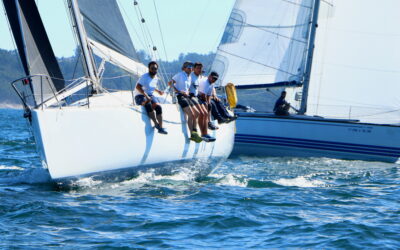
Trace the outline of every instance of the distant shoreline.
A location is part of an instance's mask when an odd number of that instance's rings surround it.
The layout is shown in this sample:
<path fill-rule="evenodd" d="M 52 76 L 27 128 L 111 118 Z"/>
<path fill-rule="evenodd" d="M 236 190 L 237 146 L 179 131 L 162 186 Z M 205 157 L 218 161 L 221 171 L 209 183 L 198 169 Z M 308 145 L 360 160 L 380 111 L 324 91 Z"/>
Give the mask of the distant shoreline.
<path fill-rule="evenodd" d="M 22 109 L 22 105 L 18 104 L 2 103 L 0 103 L 0 109 Z"/>

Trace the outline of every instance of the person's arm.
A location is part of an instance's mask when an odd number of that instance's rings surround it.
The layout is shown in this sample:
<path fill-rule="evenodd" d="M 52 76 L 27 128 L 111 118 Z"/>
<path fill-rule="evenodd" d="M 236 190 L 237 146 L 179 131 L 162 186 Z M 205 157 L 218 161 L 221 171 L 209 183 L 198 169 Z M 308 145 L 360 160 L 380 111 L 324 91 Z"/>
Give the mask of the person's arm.
<path fill-rule="evenodd" d="M 221 101 L 220 100 L 217 95 L 216 92 L 215 88 L 213 86 L 212 91 L 212 98 L 217 101 Z"/>
<path fill-rule="evenodd" d="M 187 93 L 183 91 L 179 91 L 175 86 L 176 81 L 174 79 L 170 79 L 172 80 L 168 82 L 168 85 L 173 88 L 176 93 L 179 93 L 185 96 L 189 96 L 188 95 Z"/>
<path fill-rule="evenodd" d="M 160 90 L 156 89 L 155 90 L 158 94 L 162 96 L 163 94 L 164 96 L 164 92 Z"/>
<path fill-rule="evenodd" d="M 148 101 L 152 99 L 148 96 L 148 95 L 143 89 L 142 85 L 139 83 L 137 83 L 136 88 L 140 94 L 144 95 L 145 97 Z"/>

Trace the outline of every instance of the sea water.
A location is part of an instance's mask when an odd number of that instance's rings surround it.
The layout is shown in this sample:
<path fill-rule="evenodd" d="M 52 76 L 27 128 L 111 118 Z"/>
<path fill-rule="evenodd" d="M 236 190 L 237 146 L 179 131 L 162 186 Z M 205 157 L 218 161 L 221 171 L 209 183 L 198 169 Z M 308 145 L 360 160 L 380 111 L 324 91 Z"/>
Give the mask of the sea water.
<path fill-rule="evenodd" d="M 46 170 L 42 169 L 31 134 L 20 110 L 0 110 L 0 249 L 39 249 L 55 247 L 69 249 L 97 248 L 106 249 L 145 248 L 224 248 L 228 249 L 261 248 L 363 248 L 400 249 L 400 169 L 398 164 L 328 159 L 272 158 L 241 157 L 229 159 L 207 176 L 199 179 L 188 170 L 182 169 L 171 175 L 166 176 L 158 175 L 150 170 L 129 179 L 117 182 L 96 180 L 89 177 L 76 180 L 68 189 L 61 189 L 52 182 Z"/>

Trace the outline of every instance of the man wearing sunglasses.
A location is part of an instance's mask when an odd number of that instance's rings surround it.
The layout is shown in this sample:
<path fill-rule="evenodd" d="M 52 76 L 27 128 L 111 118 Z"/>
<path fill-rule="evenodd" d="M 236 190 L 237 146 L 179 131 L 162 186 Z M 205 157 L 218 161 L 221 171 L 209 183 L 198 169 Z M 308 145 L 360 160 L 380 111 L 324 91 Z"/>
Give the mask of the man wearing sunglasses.
<path fill-rule="evenodd" d="M 142 75 L 138 81 L 136 85 L 136 90 L 135 101 L 137 105 L 144 106 L 149 116 L 154 123 L 157 129 L 160 134 L 168 134 L 166 130 L 162 126 L 162 108 L 158 99 L 158 98 L 153 95 L 154 91 L 163 96 L 164 92 L 157 89 L 158 84 L 160 80 L 157 76 L 158 65 L 156 61 L 151 61 L 148 65 L 149 72 Z"/>
<path fill-rule="evenodd" d="M 172 80 L 168 83 L 174 90 L 179 104 L 187 116 L 187 120 L 188 126 L 190 133 L 190 139 L 197 143 L 201 143 L 202 139 L 199 135 L 195 129 L 196 127 L 196 122 L 198 115 L 199 117 L 199 112 L 194 105 L 190 100 L 189 95 L 189 89 L 191 82 L 191 73 L 193 68 L 193 64 L 189 61 L 185 61 L 182 67 L 182 71 L 173 76 Z"/>
<path fill-rule="evenodd" d="M 215 138 L 209 135 L 208 132 L 208 125 L 209 117 L 208 113 L 207 106 L 205 105 L 199 100 L 198 95 L 198 89 L 200 81 L 202 81 L 204 77 L 205 78 L 202 74 L 203 64 L 197 61 L 194 65 L 193 71 L 191 74 L 191 83 L 189 89 L 189 98 L 194 107 L 199 111 L 198 123 L 201 132 L 201 136 L 202 140 L 207 142 L 211 142 L 215 141 Z M 197 121 L 195 121 L 196 125 Z"/>
<path fill-rule="evenodd" d="M 214 83 L 218 80 L 219 75 L 215 72 L 211 72 L 208 77 L 203 80 L 199 83 L 199 100 L 207 107 L 208 113 L 208 117 L 210 117 L 212 107 L 212 103 L 211 101 L 213 97 L 213 95 L 215 95 Z M 210 121 L 208 125 L 210 129 L 217 129 L 219 128 L 212 123 Z"/>

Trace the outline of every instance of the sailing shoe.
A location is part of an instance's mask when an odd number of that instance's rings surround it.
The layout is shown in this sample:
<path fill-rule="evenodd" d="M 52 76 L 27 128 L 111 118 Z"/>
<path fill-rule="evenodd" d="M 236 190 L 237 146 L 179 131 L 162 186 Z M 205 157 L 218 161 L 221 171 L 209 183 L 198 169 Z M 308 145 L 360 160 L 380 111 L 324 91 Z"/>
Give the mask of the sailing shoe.
<path fill-rule="evenodd" d="M 202 139 L 198 134 L 197 132 L 193 131 L 191 134 L 190 140 L 192 140 L 196 142 L 196 143 L 200 143 L 202 140 Z"/>
<path fill-rule="evenodd" d="M 163 134 L 167 134 L 169 133 L 165 130 L 166 129 L 159 126 L 160 125 L 156 125 L 156 129 L 158 130 L 158 133 Z"/>
<path fill-rule="evenodd" d="M 207 134 L 201 137 L 203 141 L 208 142 L 213 142 L 217 139 Z"/>
<path fill-rule="evenodd" d="M 231 123 L 229 122 L 233 121 L 237 119 L 237 115 L 233 115 L 235 116 L 230 116 L 227 118 L 225 119 L 227 119 L 227 123 Z"/>
<path fill-rule="evenodd" d="M 208 128 L 211 130 L 215 130 L 219 129 L 219 127 L 215 125 L 211 122 L 208 122 Z"/>
<path fill-rule="evenodd" d="M 227 123 L 229 122 L 229 120 L 221 117 L 221 118 L 218 119 L 218 124 Z"/>

